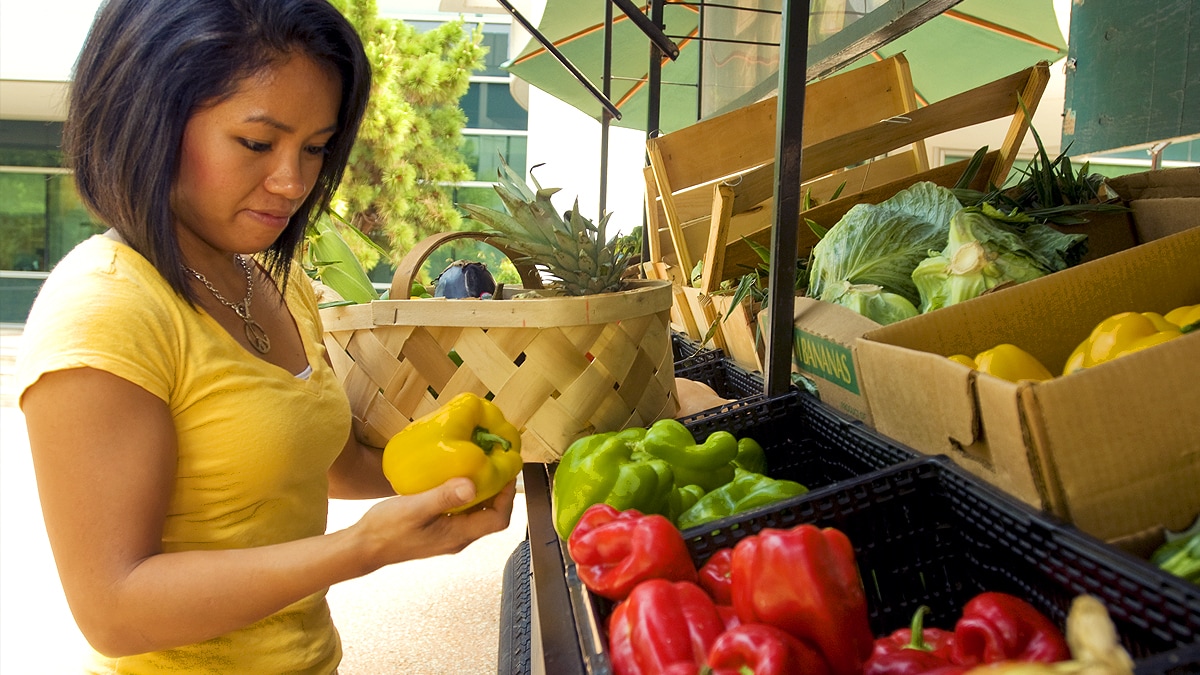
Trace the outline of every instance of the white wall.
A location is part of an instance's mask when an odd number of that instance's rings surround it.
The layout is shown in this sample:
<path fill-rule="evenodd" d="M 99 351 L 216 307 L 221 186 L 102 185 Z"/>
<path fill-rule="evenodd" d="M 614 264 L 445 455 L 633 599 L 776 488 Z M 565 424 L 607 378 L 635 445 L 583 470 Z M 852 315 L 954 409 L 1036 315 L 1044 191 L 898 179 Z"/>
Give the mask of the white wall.
<path fill-rule="evenodd" d="M 0 0 L 0 79 L 21 80 L 65 81 L 69 79 L 75 59 L 91 25 L 101 0 Z"/>
<path fill-rule="evenodd" d="M 530 167 L 545 163 L 533 173 L 544 187 L 559 187 L 563 189 L 551 199 L 560 212 L 569 209 L 577 197 L 581 213 L 595 221 L 600 217 L 599 206 L 601 151 L 601 124 L 582 112 L 535 88 L 530 88 L 529 117 L 528 163 Z M 645 132 L 610 126 L 606 211 L 612 214 L 609 222 L 610 236 L 618 231 L 625 233 L 643 223 L 644 186 L 642 168 L 645 163 Z"/>

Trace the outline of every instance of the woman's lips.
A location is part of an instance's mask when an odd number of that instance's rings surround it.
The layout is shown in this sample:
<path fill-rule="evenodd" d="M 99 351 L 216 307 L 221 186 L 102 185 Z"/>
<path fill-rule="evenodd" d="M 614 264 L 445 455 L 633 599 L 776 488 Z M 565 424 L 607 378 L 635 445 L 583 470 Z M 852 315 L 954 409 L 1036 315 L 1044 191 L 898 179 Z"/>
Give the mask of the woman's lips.
<path fill-rule="evenodd" d="M 250 209 L 249 212 L 252 217 L 270 227 L 278 229 L 282 229 L 287 226 L 292 212 L 274 211 L 263 211 Z"/>

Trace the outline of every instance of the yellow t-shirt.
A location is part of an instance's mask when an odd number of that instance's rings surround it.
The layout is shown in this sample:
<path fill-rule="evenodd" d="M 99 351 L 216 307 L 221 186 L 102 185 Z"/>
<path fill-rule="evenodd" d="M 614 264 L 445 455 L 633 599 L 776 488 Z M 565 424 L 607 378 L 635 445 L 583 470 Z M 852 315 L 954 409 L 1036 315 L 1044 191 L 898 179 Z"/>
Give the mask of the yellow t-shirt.
<path fill-rule="evenodd" d="M 95 236 L 77 246 L 53 271 L 37 297 L 27 322 L 17 365 L 17 383 L 21 394 L 45 372 L 87 366 L 113 373 L 145 389 L 168 404 L 178 433 L 178 465 L 163 533 L 163 550 L 229 549 L 266 545 L 322 534 L 327 526 L 327 471 L 348 438 L 351 417 L 347 397 L 325 360 L 317 304 L 306 276 L 295 266 L 287 287 L 286 301 L 298 328 L 312 372 L 306 379 L 251 355 L 207 313 L 193 309 L 170 288 L 149 262 L 128 246 L 103 236 Z M 342 655 L 340 642 L 322 590 L 246 628 L 198 644 L 120 659 L 94 658 L 93 672 L 106 674 L 201 673 L 334 673 Z"/>

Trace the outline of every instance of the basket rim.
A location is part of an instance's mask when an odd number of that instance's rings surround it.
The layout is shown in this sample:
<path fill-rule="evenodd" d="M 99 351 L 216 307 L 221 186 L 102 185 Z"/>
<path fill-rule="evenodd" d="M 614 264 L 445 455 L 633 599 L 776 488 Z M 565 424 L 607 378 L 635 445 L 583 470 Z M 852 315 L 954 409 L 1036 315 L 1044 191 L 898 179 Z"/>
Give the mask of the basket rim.
<path fill-rule="evenodd" d="M 376 300 L 369 303 L 328 307 L 319 311 L 326 331 L 363 329 L 378 326 L 413 325 L 496 328 L 537 328 L 605 324 L 669 311 L 674 300 L 670 281 L 634 279 L 625 290 L 591 295 L 495 300 L 430 298 Z"/>

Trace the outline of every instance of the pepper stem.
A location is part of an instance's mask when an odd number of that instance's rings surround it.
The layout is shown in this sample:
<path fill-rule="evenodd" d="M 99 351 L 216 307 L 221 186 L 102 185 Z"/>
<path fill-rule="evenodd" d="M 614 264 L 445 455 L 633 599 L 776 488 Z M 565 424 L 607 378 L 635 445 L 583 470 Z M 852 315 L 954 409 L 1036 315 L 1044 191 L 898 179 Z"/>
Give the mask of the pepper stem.
<path fill-rule="evenodd" d="M 923 626 L 924 616 L 931 611 L 929 607 L 920 605 L 914 614 L 911 624 L 911 635 L 910 642 L 901 648 L 927 652 L 932 652 L 933 648 L 925 642 L 923 635 Z"/>
<path fill-rule="evenodd" d="M 512 445 L 511 441 L 480 426 L 476 426 L 472 434 L 472 442 L 481 448 L 485 454 L 490 454 L 496 445 L 500 445 L 504 451 L 510 449 Z"/>

